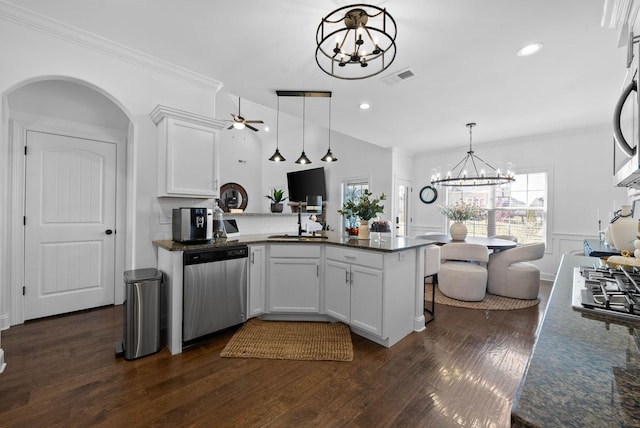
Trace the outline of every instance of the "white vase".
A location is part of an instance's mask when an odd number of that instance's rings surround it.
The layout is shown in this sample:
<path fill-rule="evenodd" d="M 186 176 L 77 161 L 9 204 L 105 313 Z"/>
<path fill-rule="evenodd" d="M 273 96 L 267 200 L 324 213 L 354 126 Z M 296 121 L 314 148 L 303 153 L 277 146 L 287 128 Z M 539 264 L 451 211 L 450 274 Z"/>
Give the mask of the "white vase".
<path fill-rule="evenodd" d="M 450 227 L 450 233 L 452 240 L 457 241 L 464 241 L 467 235 L 467 229 L 465 224 L 460 222 L 454 222 Z"/>
<path fill-rule="evenodd" d="M 615 214 L 619 217 L 609 224 L 608 228 L 610 228 L 611 236 L 614 246 L 619 251 L 627 250 L 632 252 L 635 250 L 634 241 L 636 237 L 638 228 L 637 223 L 631 216 L 631 207 L 628 205 L 623 205 L 620 210 Z"/>
<path fill-rule="evenodd" d="M 361 239 L 366 240 L 370 239 L 368 224 L 368 221 L 365 220 L 361 220 L 358 231 L 358 239 Z"/>

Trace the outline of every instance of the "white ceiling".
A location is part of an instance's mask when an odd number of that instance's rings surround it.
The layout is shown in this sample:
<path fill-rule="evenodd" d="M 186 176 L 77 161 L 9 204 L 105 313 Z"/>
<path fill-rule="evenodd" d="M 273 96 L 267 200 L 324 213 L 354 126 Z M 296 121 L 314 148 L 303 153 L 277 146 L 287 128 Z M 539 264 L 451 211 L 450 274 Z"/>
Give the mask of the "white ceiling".
<path fill-rule="evenodd" d="M 222 82 L 224 91 L 272 108 L 276 106 L 275 90 L 332 90 L 332 129 L 384 147 L 394 147 L 416 152 L 468 145 L 467 122 L 478 122 L 474 132 L 474 145 L 609 123 L 625 72 L 625 49 L 617 47 L 617 31 L 601 26 L 604 0 L 377 0 L 369 2 L 385 8 L 395 18 L 398 27 L 396 60 L 384 73 L 367 79 L 348 81 L 332 78 L 319 69 L 315 61 L 315 32 L 321 18 L 336 8 L 352 3 L 339 0 L 253 0 L 231 1 L 209 0 L 11 0 L 17 5 L 149 54 Z M 410 67 L 417 77 L 393 86 L 383 82 L 380 78 Z M 531 57 L 517 57 L 516 50 L 531 42 L 544 42 L 544 50 Z M 361 101 L 369 102 L 373 107 L 365 112 L 356 108 Z M 228 119 L 227 112 L 216 112 L 221 118 Z M 242 115 L 255 120 L 247 110 Z"/>

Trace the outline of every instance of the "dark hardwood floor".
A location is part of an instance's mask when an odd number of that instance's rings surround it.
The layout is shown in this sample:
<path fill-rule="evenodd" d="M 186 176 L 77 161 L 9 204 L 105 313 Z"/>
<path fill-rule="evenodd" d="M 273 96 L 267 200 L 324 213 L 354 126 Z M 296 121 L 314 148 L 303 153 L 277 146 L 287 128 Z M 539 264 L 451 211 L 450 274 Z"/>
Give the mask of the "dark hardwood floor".
<path fill-rule="evenodd" d="M 207 340 L 173 357 L 166 348 L 154 355 L 131 361 L 114 357 L 114 343 L 122 338 L 122 306 L 109 307 L 29 322 L 3 331 L 1 337 L 7 366 L 0 378 L 0 427 L 74 426 L 142 426 L 291 427 L 336 427 L 351 426 L 374 427 L 509 427 L 511 405 L 535 338 L 535 334 L 551 289 L 551 283 L 542 281 L 540 306 L 516 311 L 483 311 L 436 305 L 436 319 L 427 325 L 425 331 L 411 334 L 389 350 L 353 334 L 354 362 L 318 362 L 220 358 L 219 354 L 234 332 L 229 331 Z"/>

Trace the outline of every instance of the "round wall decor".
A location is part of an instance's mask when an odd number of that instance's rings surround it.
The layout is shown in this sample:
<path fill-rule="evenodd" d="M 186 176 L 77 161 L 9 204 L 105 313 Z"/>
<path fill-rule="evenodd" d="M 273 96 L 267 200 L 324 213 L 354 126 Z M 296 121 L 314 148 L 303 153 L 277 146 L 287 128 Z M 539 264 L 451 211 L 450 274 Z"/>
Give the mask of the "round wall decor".
<path fill-rule="evenodd" d="M 246 209 L 248 201 L 247 193 L 243 186 L 236 183 L 227 183 L 220 187 L 220 206 L 224 212 L 230 212 L 231 209 Z"/>

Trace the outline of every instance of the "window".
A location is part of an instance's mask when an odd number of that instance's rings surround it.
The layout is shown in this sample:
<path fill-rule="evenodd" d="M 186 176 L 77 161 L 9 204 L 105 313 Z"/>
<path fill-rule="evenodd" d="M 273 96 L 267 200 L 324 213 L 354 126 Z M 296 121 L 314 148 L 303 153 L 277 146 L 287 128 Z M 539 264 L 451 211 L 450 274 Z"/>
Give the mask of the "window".
<path fill-rule="evenodd" d="M 355 180 L 343 181 L 342 184 L 342 192 L 341 207 L 349 200 L 357 201 L 363 193 L 364 191 L 369 189 L 369 184 L 367 179 L 353 179 Z M 346 216 L 342 216 L 342 221 L 343 229 L 349 225 L 349 218 Z"/>
<path fill-rule="evenodd" d="M 447 200 L 452 202 L 461 199 L 467 202 L 476 203 L 481 209 L 476 219 L 465 222 L 470 236 L 511 235 L 517 237 L 520 244 L 535 242 L 546 242 L 548 186 L 548 175 L 546 171 L 526 174 L 516 174 L 514 182 L 507 186 L 468 187 L 448 187 Z"/>

